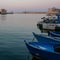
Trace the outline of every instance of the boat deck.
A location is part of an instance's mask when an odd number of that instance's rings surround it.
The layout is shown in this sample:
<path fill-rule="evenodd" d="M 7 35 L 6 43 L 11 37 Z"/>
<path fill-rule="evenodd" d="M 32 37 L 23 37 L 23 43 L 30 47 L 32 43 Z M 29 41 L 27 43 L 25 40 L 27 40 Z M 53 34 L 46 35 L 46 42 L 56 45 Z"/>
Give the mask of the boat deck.
<path fill-rule="evenodd" d="M 38 49 L 42 49 L 42 50 L 50 52 L 50 51 L 53 52 L 54 52 L 54 46 L 53 45 L 48 43 L 45 43 L 41 44 L 43 43 L 33 42 L 29 42 L 29 45 L 33 47 Z"/>
<path fill-rule="evenodd" d="M 53 39 L 57 41 L 60 41 L 60 38 L 56 37 L 53 37 L 46 35 L 41 34 L 41 36 L 43 36 L 48 38 Z"/>

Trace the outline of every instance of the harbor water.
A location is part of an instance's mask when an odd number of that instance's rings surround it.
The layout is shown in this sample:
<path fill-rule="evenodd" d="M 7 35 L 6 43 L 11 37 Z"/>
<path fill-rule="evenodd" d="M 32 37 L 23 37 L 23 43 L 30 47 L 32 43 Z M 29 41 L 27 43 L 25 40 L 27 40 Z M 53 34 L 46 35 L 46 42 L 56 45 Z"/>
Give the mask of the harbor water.
<path fill-rule="evenodd" d="M 33 37 L 32 32 L 40 33 L 39 28 L 38 30 L 36 25 L 38 21 L 40 21 L 43 16 L 45 16 L 45 14 L 8 14 L 6 15 L 0 15 L 0 60 L 31 60 L 31 56 L 24 42 L 24 40 L 30 41 L 28 40 L 32 41 Z"/>

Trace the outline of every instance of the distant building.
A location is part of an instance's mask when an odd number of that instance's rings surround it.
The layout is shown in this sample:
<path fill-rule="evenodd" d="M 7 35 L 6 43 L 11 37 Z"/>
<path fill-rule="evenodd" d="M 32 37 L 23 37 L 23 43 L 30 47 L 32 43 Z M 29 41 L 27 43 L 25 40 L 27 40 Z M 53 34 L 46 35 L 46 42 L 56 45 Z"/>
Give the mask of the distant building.
<path fill-rule="evenodd" d="M 52 7 L 54 8 L 49 8 L 48 10 L 48 14 L 55 14 L 60 13 L 60 9 L 56 8 Z"/>
<path fill-rule="evenodd" d="M 6 14 L 7 12 L 7 10 L 3 9 L 1 9 L 0 12 L 2 14 Z"/>

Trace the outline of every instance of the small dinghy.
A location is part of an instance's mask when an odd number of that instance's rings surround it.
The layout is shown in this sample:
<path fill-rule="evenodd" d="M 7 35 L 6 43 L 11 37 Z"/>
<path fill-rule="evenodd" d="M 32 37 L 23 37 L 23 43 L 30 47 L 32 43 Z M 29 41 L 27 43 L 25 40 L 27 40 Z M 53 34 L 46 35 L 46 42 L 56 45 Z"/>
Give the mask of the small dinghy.
<path fill-rule="evenodd" d="M 38 56 L 43 58 L 43 60 L 60 60 L 60 44 L 52 43 L 54 44 L 49 43 L 45 43 L 33 42 L 26 42 L 25 40 L 25 43 L 29 51 L 32 55 Z"/>

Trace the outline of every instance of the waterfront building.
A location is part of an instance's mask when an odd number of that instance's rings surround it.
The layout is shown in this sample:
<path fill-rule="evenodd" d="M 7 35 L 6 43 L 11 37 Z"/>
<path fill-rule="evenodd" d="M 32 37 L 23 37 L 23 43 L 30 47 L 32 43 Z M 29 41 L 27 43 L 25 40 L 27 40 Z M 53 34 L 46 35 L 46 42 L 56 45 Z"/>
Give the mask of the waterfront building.
<path fill-rule="evenodd" d="M 48 8 L 48 12 L 46 13 L 51 14 L 58 14 L 56 13 L 60 14 L 60 9 L 54 7 L 52 8 Z"/>
<path fill-rule="evenodd" d="M 3 9 L 1 9 L 0 12 L 0 14 L 7 14 L 7 10 Z"/>

